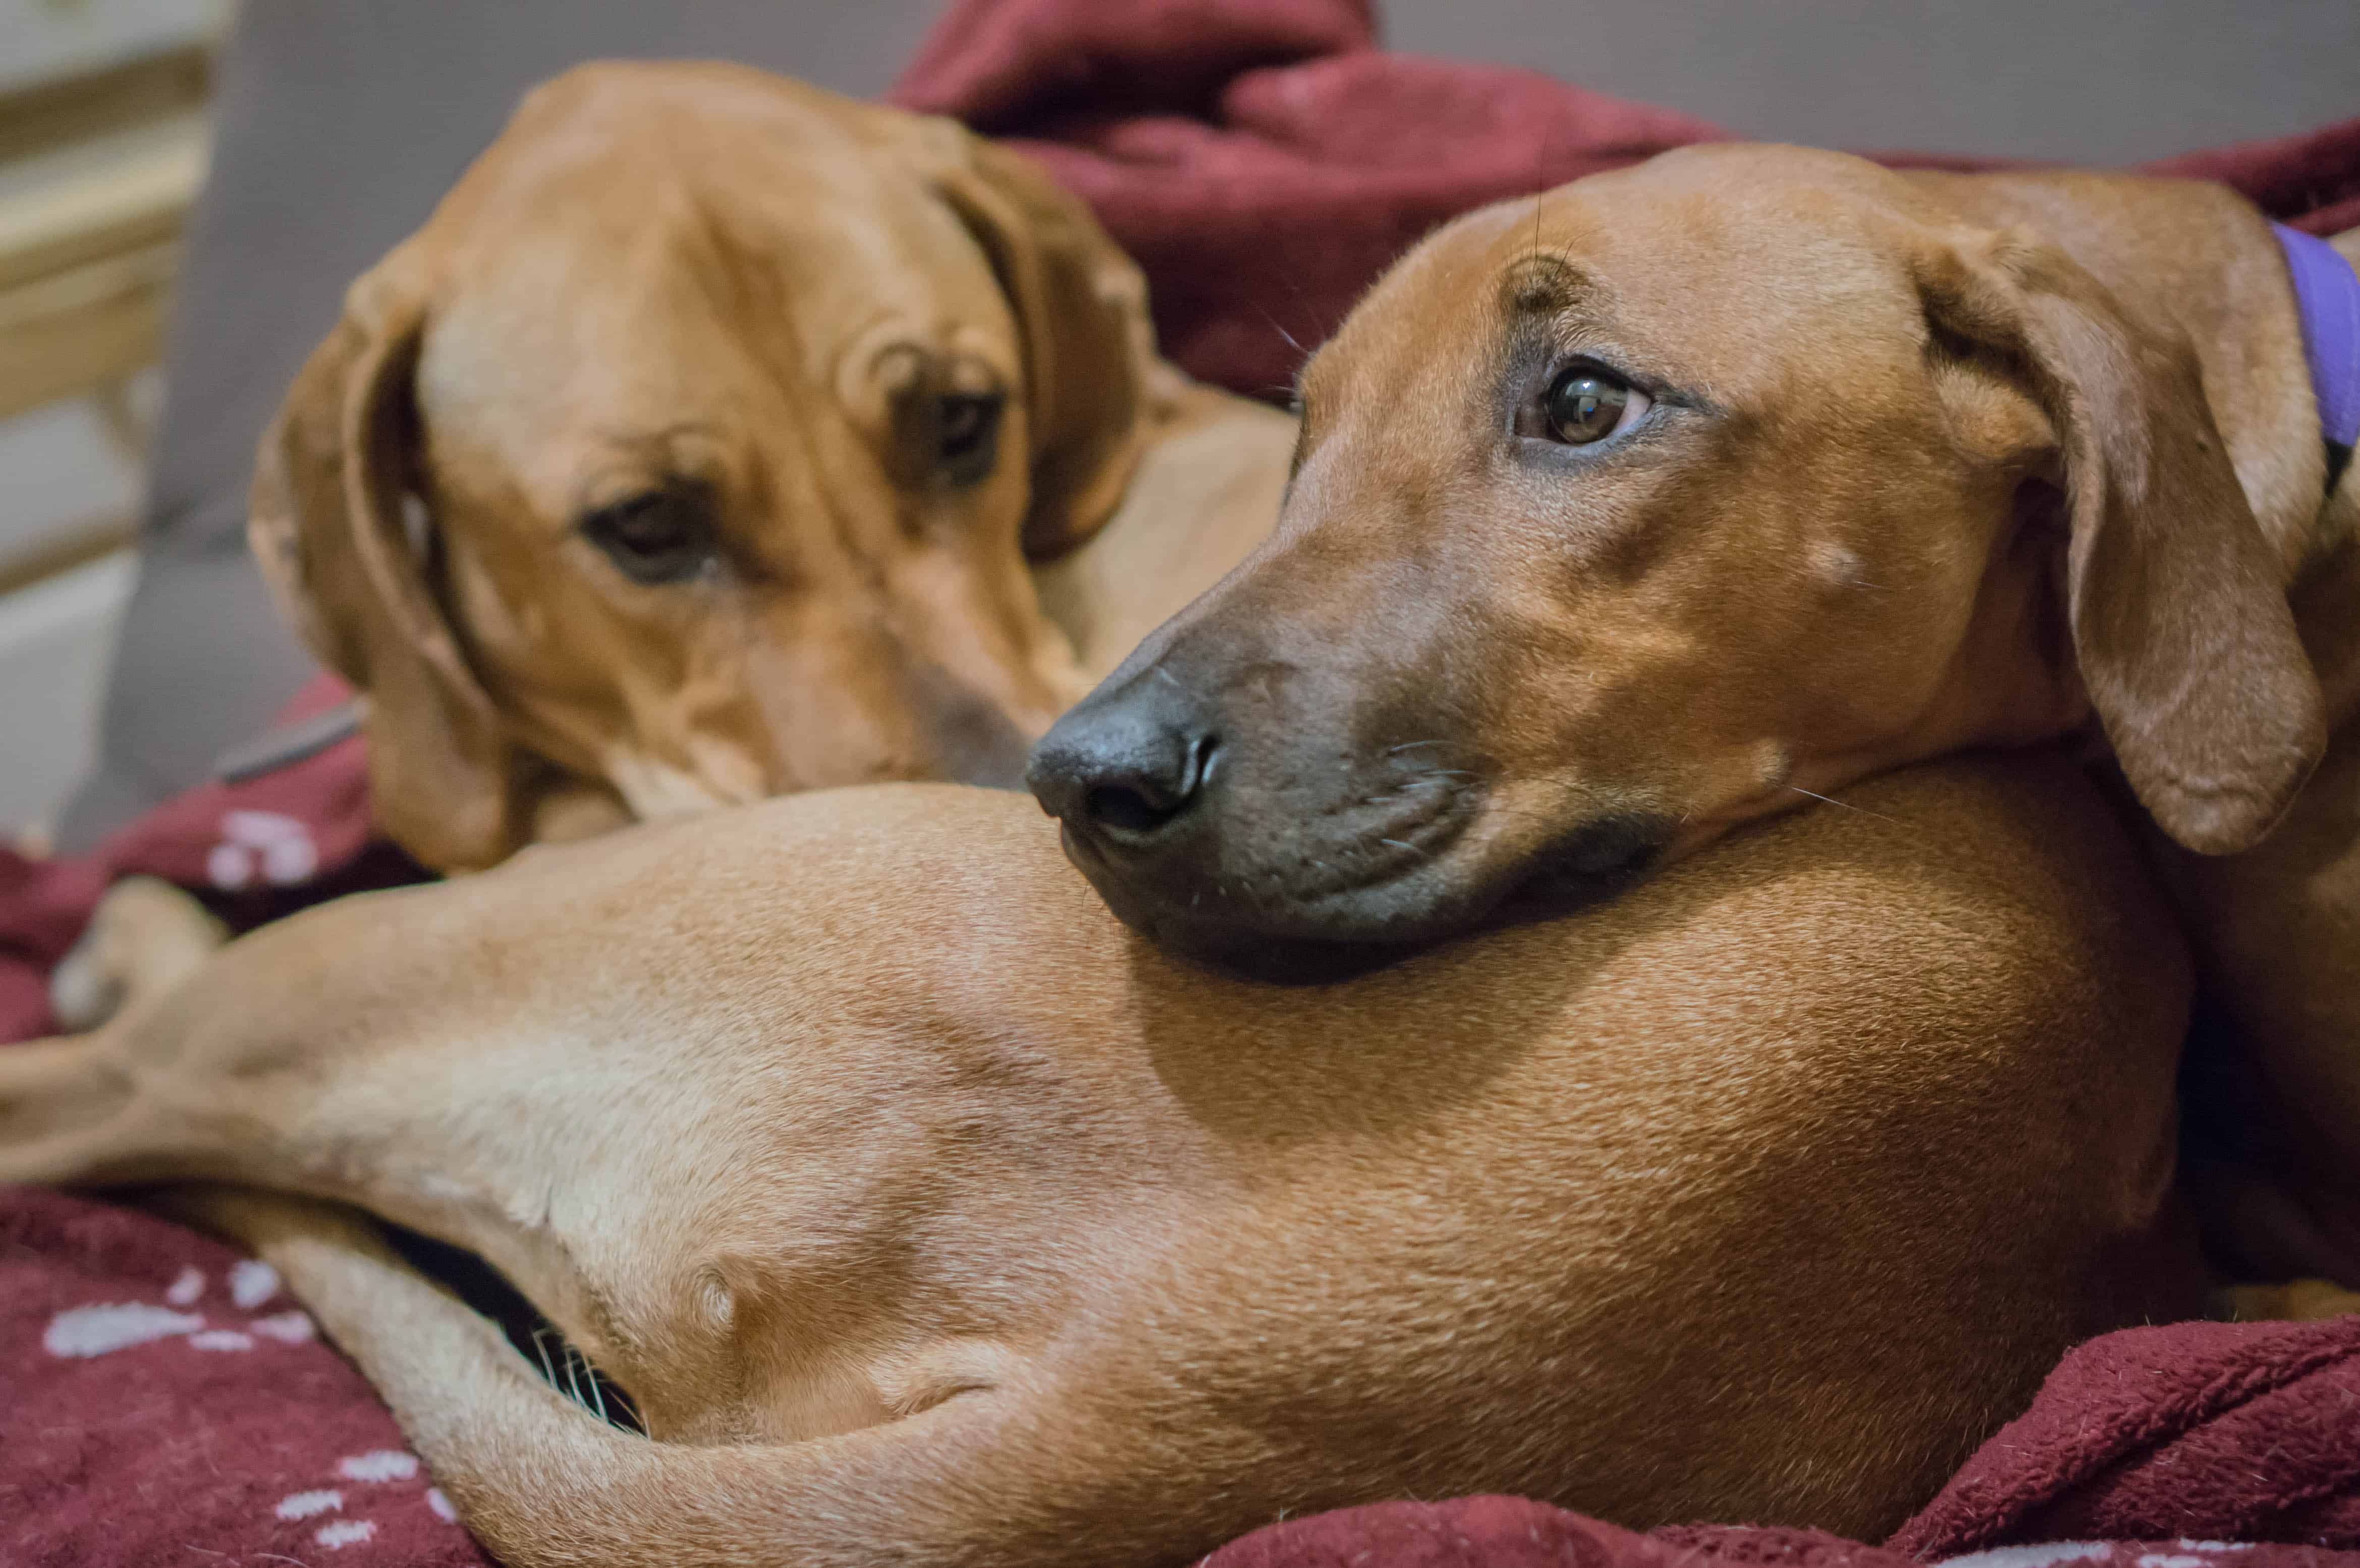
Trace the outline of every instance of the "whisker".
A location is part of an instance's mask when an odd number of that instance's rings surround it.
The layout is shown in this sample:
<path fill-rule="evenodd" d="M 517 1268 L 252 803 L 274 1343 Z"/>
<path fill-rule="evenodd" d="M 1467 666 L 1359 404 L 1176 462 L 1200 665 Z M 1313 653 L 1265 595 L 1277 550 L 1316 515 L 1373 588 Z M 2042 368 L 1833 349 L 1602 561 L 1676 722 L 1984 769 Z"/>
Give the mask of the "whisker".
<path fill-rule="evenodd" d="M 544 1323 L 533 1330 L 530 1339 L 545 1377 L 552 1388 L 617 1429 L 644 1433 L 646 1426 L 628 1391 L 606 1379 L 586 1355 L 566 1338 L 554 1325 Z M 558 1353 L 552 1356 L 552 1341 Z M 558 1367 L 562 1356 L 563 1375 Z"/>
<path fill-rule="evenodd" d="M 1387 755 L 1396 755 L 1404 751 L 1415 748 L 1448 744 L 1445 740 L 1437 738 L 1401 744 L 1388 748 Z"/>
<path fill-rule="evenodd" d="M 1841 809 L 1871 816 L 1879 820 L 1901 825 L 1898 819 L 1829 797 L 1791 784 L 1786 787 L 1793 791 Z"/>
<path fill-rule="evenodd" d="M 1197 695 L 1193 689 L 1178 680 L 1163 664 L 1159 663 L 1153 667 L 1153 673 L 1158 678 L 1180 691 L 1193 697 Z"/>
<path fill-rule="evenodd" d="M 1307 359 L 1312 353 L 1265 308 L 1257 307 L 1257 310 L 1276 333 L 1302 358 Z M 1285 390 L 1293 391 L 1291 387 Z"/>
<path fill-rule="evenodd" d="M 1300 281 L 1290 273 L 1280 273 L 1277 280 L 1284 284 L 1298 303 L 1307 303 L 1309 297 Z M 1323 317 L 1318 334 L 1324 339 L 1332 336 L 1337 323 Z M 1262 313 L 1276 326 L 1276 321 L 1264 310 Z"/>

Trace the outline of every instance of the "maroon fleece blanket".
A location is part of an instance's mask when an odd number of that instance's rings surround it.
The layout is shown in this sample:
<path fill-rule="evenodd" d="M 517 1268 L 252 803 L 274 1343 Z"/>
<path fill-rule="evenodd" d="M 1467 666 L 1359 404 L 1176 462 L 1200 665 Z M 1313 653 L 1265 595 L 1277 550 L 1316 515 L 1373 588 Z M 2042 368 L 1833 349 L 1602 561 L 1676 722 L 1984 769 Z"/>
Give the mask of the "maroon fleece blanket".
<path fill-rule="evenodd" d="M 1469 207 L 1721 134 L 1710 125 L 1513 71 L 1417 60 L 1377 51 L 1361 0 L 965 0 L 938 27 L 893 96 L 1014 140 L 1088 200 L 1149 272 L 1166 350 L 1199 376 L 1248 392 L 1274 392 L 1382 266 L 1432 225 Z M 51 1193 L 0 1191 L 0 1562 L 68 1565 L 259 1563 L 472 1563 L 483 1561 L 366 1387 L 262 1270 L 208 1241 L 131 1211 Z M 2085 1562 L 2105 1568 L 2278 1568 L 2309 1544 L 2302 1560 L 2360 1568 L 2360 1319 L 2317 1325 L 2175 1325 L 2108 1335 L 2069 1356 L 2027 1416 L 1995 1436 L 1927 1510 L 1881 1547 L 1799 1532 L 1701 1528 L 1642 1537 L 1537 1504 L 1502 1497 L 1380 1505 L 1275 1525 L 1215 1554 L 1220 1566 L 1672 1568 L 1675 1560 L 1871 1568 L 1988 1552 L 1992 1568 Z M 194 789 L 79 862 L 36 862 L 0 849 L 0 1041 L 47 1029 L 44 978 L 112 877 L 146 871 L 197 889 L 242 927 L 332 893 L 415 874 L 371 835 L 360 744 L 350 741 L 256 780 Z M 2227 180 L 2278 217 L 2320 233 L 2360 224 L 2360 118 L 2307 136 L 2180 158 L 2166 168 Z M 311 712 L 341 695 L 325 678 L 297 704 Z"/>

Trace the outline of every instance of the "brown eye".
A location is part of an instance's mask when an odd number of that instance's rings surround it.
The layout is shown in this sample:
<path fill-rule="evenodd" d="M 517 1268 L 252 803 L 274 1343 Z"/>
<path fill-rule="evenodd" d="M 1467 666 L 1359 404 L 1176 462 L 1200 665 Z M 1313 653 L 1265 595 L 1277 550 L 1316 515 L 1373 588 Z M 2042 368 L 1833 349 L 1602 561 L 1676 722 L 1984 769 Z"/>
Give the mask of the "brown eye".
<path fill-rule="evenodd" d="M 643 586 L 680 583 L 700 576 L 718 560 L 718 540 L 710 493 L 698 485 L 676 484 L 643 493 L 588 513 L 579 524 L 581 533 L 603 551 L 626 576 Z"/>
<path fill-rule="evenodd" d="M 1574 366 L 1559 374 L 1548 388 L 1543 406 L 1549 435 L 1558 441 L 1577 445 L 1597 442 L 1614 432 L 1636 400 L 1643 410 L 1645 398 L 1621 378 L 1595 366 Z"/>
<path fill-rule="evenodd" d="M 1000 394 L 951 394 L 940 398 L 936 417 L 937 454 L 941 465 L 955 484 L 971 484 L 986 476 L 995 464 L 997 439 L 1005 400 Z"/>

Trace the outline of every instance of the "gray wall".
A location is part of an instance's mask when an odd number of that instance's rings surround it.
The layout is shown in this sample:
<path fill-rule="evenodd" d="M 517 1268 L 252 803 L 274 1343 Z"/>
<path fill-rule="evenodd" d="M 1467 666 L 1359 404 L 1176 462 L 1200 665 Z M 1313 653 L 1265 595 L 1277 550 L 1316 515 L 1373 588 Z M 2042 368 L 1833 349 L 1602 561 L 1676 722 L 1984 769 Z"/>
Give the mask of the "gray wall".
<path fill-rule="evenodd" d="M 2102 163 L 2139 161 L 2234 140 L 2287 134 L 2360 114 L 2360 0 L 1382 0 L 1389 43 L 1401 50 L 1526 66 L 1600 91 L 1688 111 L 1749 136 L 1856 149 L 1950 151 Z"/>

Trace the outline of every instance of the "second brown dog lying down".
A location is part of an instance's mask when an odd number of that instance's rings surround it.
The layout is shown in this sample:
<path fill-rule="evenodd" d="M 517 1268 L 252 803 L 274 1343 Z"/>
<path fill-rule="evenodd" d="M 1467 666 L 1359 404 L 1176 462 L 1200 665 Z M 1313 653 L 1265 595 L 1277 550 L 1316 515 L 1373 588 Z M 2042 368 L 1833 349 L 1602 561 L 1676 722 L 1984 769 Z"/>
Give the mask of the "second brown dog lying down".
<path fill-rule="evenodd" d="M 2252 1162 L 2222 1194 L 2222 1233 L 2259 1279 L 2318 1272 L 2360 1286 L 2360 487 L 2324 422 L 2305 346 L 2330 312 L 2354 323 L 2333 348 L 2360 382 L 2360 232 L 2290 252 L 2250 203 L 2215 185 L 2087 174 L 1907 175 L 1806 148 L 1696 147 L 1464 217 L 1426 241 L 1378 285 L 1305 370 L 1303 456 L 1278 532 L 1255 559 L 1171 623 L 1042 744 L 1034 777 L 1082 866 L 1124 915 L 1170 941 L 1256 951 L 1279 940 L 1424 942 L 1470 927 L 1506 899 L 1605 897 L 1743 822 L 1800 806 L 1882 769 L 1972 746 L 2102 739 L 2153 827 L 2237 1040 Z M 2308 254 L 2321 308 L 2300 309 L 2289 256 Z"/>
<path fill-rule="evenodd" d="M 1141 278 L 1082 205 L 1022 162 L 949 123 L 852 102 L 752 70 L 708 63 L 584 67 L 537 91 L 421 229 L 351 289 L 344 319 L 300 374 L 260 452 L 252 517 L 257 552 L 311 648 L 366 694 L 374 810 L 388 833 L 435 869 L 479 869 L 528 843 L 804 788 L 908 777 L 1012 784 L 1033 738 L 1146 633 L 1242 557 L 1273 523 L 1295 427 L 1284 414 L 1197 386 L 1155 356 Z"/>
<path fill-rule="evenodd" d="M 236 942 L 182 979 L 189 930 L 150 931 L 138 999 L 101 1034 L 0 1051 L 0 1180 L 95 1184 L 203 1179 L 344 1201 L 483 1253 L 638 1401 L 654 1440 L 617 1432 L 551 1391 L 498 1335 L 334 1212 L 246 1193 L 202 1211 L 261 1248 L 382 1392 L 470 1526 L 509 1564 L 1176 1564 L 1281 1514 L 1401 1495 L 1524 1491 L 1637 1525 L 1700 1519 L 1809 1523 L 1872 1539 L 1900 1521 L 2084 1334 L 2187 1308 L 2178 1252 L 2157 1240 L 2173 1171 L 2173 1072 L 2189 990 L 2184 954 L 2120 833 L 2069 766 L 2021 758 L 1948 765 L 1863 787 L 1855 805 L 1768 824 L 1590 915 L 1500 931 L 1338 986 L 1256 986 L 1170 959 L 1118 923 L 1059 856 L 1054 828 L 1022 796 L 929 785 L 814 793 L 537 852 L 480 877 L 325 905 Z"/>

